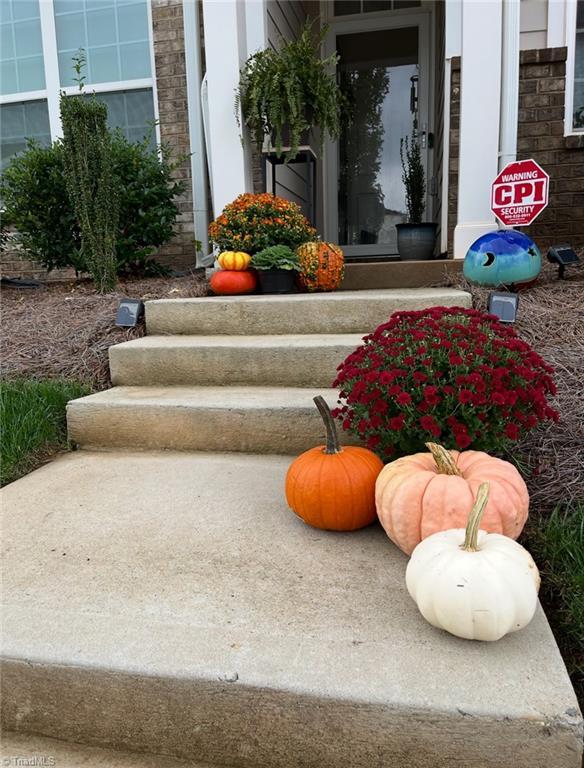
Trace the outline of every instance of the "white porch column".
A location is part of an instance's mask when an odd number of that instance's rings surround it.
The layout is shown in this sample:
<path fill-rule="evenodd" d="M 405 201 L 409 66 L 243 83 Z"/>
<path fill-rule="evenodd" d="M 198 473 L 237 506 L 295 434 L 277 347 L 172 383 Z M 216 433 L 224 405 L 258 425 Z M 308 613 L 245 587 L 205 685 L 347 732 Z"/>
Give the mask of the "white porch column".
<path fill-rule="evenodd" d="M 502 0 L 477 0 L 477 2 L 462 2 L 461 96 L 460 113 L 458 203 L 457 223 L 454 234 L 454 258 L 464 258 L 469 247 L 477 237 L 496 226 L 496 220 L 490 209 L 490 188 L 498 170 L 502 35 Z"/>
<path fill-rule="evenodd" d="M 245 4 L 234 0 L 203 0 L 204 30 L 208 96 L 208 125 L 210 141 L 208 162 L 212 179 L 213 215 L 218 216 L 226 204 L 245 191 L 247 186 L 247 178 L 244 151 L 234 113 L 235 90 L 238 84 L 240 68 L 247 56 L 247 47 L 245 21 Z"/>

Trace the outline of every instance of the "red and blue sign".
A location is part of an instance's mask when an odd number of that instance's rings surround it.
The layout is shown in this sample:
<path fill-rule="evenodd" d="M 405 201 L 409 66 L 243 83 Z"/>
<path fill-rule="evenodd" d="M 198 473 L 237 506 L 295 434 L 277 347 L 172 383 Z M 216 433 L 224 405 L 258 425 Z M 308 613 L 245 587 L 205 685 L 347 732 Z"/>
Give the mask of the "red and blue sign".
<path fill-rule="evenodd" d="M 500 172 L 492 184 L 491 197 L 491 208 L 496 217 L 506 226 L 526 226 L 532 223 L 535 219 L 548 205 L 549 185 L 549 175 L 532 159 L 510 163 Z"/>

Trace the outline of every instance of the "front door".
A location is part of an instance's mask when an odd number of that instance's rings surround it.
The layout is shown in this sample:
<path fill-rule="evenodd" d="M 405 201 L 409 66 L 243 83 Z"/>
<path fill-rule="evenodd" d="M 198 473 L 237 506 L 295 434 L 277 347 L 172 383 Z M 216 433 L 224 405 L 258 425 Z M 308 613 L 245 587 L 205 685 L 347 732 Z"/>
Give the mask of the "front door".
<path fill-rule="evenodd" d="M 337 77 L 348 104 L 350 121 L 345 121 L 339 141 L 328 143 L 325 155 L 327 224 L 327 238 L 339 243 L 349 258 L 383 258 L 397 255 L 396 224 L 407 220 L 400 154 L 401 142 L 415 131 L 421 146 L 424 165 L 428 168 L 428 61 L 428 14 L 413 13 L 332 22 L 327 46 L 339 53 Z"/>

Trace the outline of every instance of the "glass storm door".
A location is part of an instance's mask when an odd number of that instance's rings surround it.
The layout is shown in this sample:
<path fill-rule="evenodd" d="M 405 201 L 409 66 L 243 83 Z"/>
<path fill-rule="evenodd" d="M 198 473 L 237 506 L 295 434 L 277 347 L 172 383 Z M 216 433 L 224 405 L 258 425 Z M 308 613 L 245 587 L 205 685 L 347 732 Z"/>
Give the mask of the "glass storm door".
<path fill-rule="evenodd" d="M 397 234 L 395 225 L 407 220 L 400 154 L 400 144 L 416 127 L 422 150 L 423 160 L 427 166 L 427 149 L 426 145 L 428 104 L 427 79 L 427 32 L 424 17 L 418 16 L 405 27 L 401 16 L 400 27 L 351 29 L 342 24 L 337 25 L 333 33 L 335 46 L 339 56 L 337 75 L 339 84 L 348 104 L 350 120 L 345 122 L 338 143 L 328 145 L 328 225 L 331 237 L 343 247 L 346 255 L 352 258 L 373 258 L 397 254 Z"/>

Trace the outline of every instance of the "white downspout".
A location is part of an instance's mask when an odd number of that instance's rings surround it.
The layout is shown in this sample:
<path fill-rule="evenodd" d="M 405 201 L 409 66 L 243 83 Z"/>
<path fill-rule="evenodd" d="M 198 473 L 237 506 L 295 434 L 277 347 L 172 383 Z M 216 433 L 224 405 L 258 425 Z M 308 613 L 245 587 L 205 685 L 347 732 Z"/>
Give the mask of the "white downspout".
<path fill-rule="evenodd" d="M 520 20 L 520 0 L 503 0 L 502 15 L 502 52 L 501 85 L 500 129 L 499 142 L 499 157 L 498 166 L 500 171 L 509 163 L 517 159 L 518 106 L 519 102 Z"/>
<path fill-rule="evenodd" d="M 187 93 L 187 103 L 189 127 L 189 136 L 191 155 L 191 169 L 195 238 L 201 242 L 201 250 L 196 253 L 196 267 L 202 267 L 213 262 L 212 255 L 209 255 L 208 229 L 209 215 L 207 200 L 207 173 L 204 146 L 201 95 L 202 70 L 200 44 L 200 22 L 198 2 L 191 0 L 183 0 L 183 15 Z"/>

